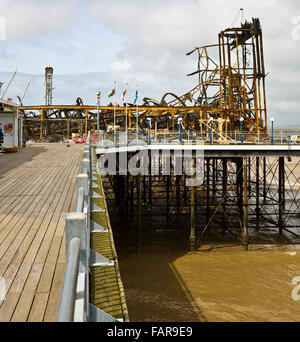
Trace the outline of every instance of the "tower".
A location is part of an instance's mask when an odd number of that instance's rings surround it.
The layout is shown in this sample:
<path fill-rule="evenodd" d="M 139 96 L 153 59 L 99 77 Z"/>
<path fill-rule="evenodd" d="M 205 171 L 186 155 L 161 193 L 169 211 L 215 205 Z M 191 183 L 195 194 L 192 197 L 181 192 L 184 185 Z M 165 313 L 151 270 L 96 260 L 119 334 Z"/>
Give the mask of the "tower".
<path fill-rule="evenodd" d="M 52 105 L 52 98 L 53 82 L 52 84 L 53 78 L 53 68 L 51 67 L 46 67 L 45 70 L 45 105 Z"/>

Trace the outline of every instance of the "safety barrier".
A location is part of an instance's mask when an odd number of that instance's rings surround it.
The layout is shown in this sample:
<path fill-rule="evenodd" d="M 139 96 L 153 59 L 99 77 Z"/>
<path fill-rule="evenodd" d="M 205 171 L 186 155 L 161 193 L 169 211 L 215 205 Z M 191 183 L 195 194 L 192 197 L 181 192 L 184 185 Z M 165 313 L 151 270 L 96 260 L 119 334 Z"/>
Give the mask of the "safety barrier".
<path fill-rule="evenodd" d="M 95 132 L 92 137 L 92 144 L 101 147 L 107 148 L 117 146 L 123 146 L 167 144 L 182 144 L 186 145 L 193 144 L 212 144 L 216 145 L 220 144 L 237 145 L 242 144 L 275 145 L 283 145 L 300 143 L 300 131 L 298 135 L 283 130 L 279 131 L 266 133 L 262 132 L 251 132 L 231 131 L 220 133 L 216 131 L 209 131 L 201 133 L 187 130 L 181 132 L 173 131 L 163 131 L 148 130 L 144 129 L 139 131 L 138 134 L 135 130 L 125 131 L 118 131 L 114 133 L 108 133 L 103 131 L 99 132 L 99 136 L 97 139 L 97 133 Z"/>
<path fill-rule="evenodd" d="M 84 149 L 82 163 L 82 174 L 77 175 L 77 197 L 76 212 L 68 214 L 66 218 L 66 252 L 68 250 L 66 268 L 57 316 L 57 322 L 118 322 L 118 320 L 91 304 L 89 300 L 89 277 L 90 267 L 108 266 L 112 264 L 112 261 L 107 259 L 90 248 L 91 218 L 91 188 L 93 173 L 93 165 L 94 157 L 91 149 L 90 136 L 87 140 Z"/>

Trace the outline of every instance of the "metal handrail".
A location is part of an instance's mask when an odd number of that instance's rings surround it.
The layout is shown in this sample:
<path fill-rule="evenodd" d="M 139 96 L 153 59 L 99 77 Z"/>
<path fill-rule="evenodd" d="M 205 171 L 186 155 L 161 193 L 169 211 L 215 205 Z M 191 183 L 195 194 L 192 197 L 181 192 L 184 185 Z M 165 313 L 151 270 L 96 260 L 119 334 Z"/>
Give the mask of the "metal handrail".
<path fill-rule="evenodd" d="M 91 267 L 114 265 L 114 261 L 108 259 L 91 249 L 90 242 L 91 222 L 90 224 L 91 208 L 91 202 L 90 195 L 92 180 L 93 158 L 90 141 L 90 135 L 86 142 L 84 149 L 82 163 L 82 173 L 77 176 L 77 195 L 76 212 L 68 214 L 66 218 L 66 249 L 71 252 L 68 252 L 67 267 L 64 280 L 57 317 L 57 322 L 83 322 L 90 321 L 105 322 L 103 321 L 117 322 L 118 320 L 91 304 L 89 300 L 89 271 Z M 79 250 L 73 251 L 74 239 L 80 242 Z"/>
<path fill-rule="evenodd" d="M 77 283 L 79 267 L 80 252 L 81 244 L 80 239 L 74 238 L 70 241 L 66 269 L 62 288 L 57 318 L 57 322 L 73 322 L 74 318 L 75 303 Z"/>
<path fill-rule="evenodd" d="M 91 156 L 90 140 L 88 137 L 83 155 L 82 166 L 82 174 L 77 176 L 77 192 L 76 213 L 70 213 L 66 219 L 66 243 L 68 251 L 67 263 L 57 315 L 57 322 L 63 322 L 86 321 L 88 314 L 88 299 L 89 295 L 88 284 L 88 276 L 84 276 L 86 284 L 83 285 L 84 297 L 83 303 L 79 300 L 77 305 L 77 300 L 80 296 L 78 287 L 82 286 L 82 276 L 88 274 L 89 264 L 89 209 L 89 195 L 91 168 L 90 160 Z"/>
<path fill-rule="evenodd" d="M 133 145 L 165 144 L 176 144 L 180 143 L 184 144 L 188 144 L 196 142 L 196 144 L 210 143 L 210 141 L 214 144 L 260 144 L 264 145 L 279 144 L 286 144 L 291 141 L 297 143 L 300 131 L 297 136 L 297 131 L 290 132 L 282 130 L 273 132 L 273 136 L 271 132 L 252 132 L 228 131 L 227 134 L 228 140 L 224 141 L 225 133 L 214 131 L 213 132 L 207 131 L 201 134 L 200 132 L 186 131 L 179 132 L 173 131 L 158 132 L 151 130 L 137 133 L 132 131 L 128 132 L 122 131 L 116 132 L 116 137 L 109 133 L 103 132 L 95 139 L 99 147 L 109 148 L 110 147 L 117 147 Z"/>

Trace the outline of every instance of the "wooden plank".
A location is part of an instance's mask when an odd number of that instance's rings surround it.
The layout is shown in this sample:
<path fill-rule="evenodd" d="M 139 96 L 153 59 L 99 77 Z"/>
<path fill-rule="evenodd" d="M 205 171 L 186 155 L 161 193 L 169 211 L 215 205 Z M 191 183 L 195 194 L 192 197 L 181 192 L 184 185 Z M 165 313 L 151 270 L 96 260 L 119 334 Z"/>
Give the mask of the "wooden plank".
<path fill-rule="evenodd" d="M 44 321 L 48 322 L 52 322 L 56 320 L 57 309 L 58 307 L 60 296 L 61 289 L 64 277 L 65 267 L 65 263 L 57 263 L 56 265 L 55 272 L 52 284 L 51 290 L 49 295 L 49 299 L 45 308 L 43 308 L 44 310 Z M 35 313 L 35 316 L 40 318 L 42 315 L 42 308 L 39 308 L 40 312 L 41 313 Z M 38 310 L 33 307 L 31 310 L 32 311 Z"/>
<path fill-rule="evenodd" d="M 35 289 L 40 277 L 43 268 L 43 264 L 36 264 L 32 266 L 32 267 L 24 288 L 22 291 L 22 293 L 18 302 L 18 310 L 14 310 L 14 313 L 12 318 L 11 321 L 16 322 L 22 322 L 26 321 L 29 314 L 30 308 L 32 304 L 35 294 Z"/>
<path fill-rule="evenodd" d="M 39 322 L 43 321 L 43 317 L 48 301 L 48 299 L 50 294 L 47 292 L 45 293 L 36 293 L 35 296 L 33 304 L 31 308 L 28 320 L 28 322 Z"/>
<path fill-rule="evenodd" d="M 7 293 L 7 294 L 4 301 L 3 302 L 0 309 L 0 322 L 8 322 L 12 316 L 19 298 L 20 294 L 19 293 L 15 293 L 11 292 L 9 293 Z"/>

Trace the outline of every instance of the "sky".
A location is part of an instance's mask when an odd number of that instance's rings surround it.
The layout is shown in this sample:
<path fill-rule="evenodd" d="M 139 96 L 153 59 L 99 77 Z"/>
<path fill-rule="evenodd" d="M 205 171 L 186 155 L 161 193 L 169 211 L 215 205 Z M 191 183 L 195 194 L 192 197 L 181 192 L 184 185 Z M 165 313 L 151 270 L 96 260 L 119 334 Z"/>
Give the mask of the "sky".
<path fill-rule="evenodd" d="M 300 126 L 300 70 L 299 66 L 300 54 L 300 2 L 295 0 L 280 1 L 276 0 L 227 1 L 215 0 L 206 1 L 202 0 L 64 0 L 0 0 L 0 81 L 4 82 L 2 92 L 16 68 L 18 72 L 5 96 L 15 99 L 17 95 L 21 96 L 29 79 L 30 85 L 23 105 L 44 104 L 44 68 L 51 65 L 54 69 L 53 87 L 53 104 L 75 104 L 77 97 L 81 97 L 85 104 L 96 104 L 96 92 L 102 91 L 102 104 L 108 104 L 106 95 L 117 81 L 117 99 L 121 97 L 121 93 L 128 81 L 128 101 L 133 101 L 136 85 L 139 84 L 139 102 L 145 96 L 160 100 L 164 93 L 170 91 L 180 96 L 197 85 L 197 78 L 185 76 L 197 68 L 196 55 L 186 56 L 195 46 L 217 43 L 218 32 L 232 25 L 238 14 L 240 7 L 244 9 L 244 18 L 249 20 L 253 17 L 260 18 L 263 31 L 265 63 L 267 75 L 266 82 L 268 115 L 275 118 L 275 127 Z M 239 16 L 236 25 L 241 20 Z"/>

